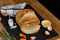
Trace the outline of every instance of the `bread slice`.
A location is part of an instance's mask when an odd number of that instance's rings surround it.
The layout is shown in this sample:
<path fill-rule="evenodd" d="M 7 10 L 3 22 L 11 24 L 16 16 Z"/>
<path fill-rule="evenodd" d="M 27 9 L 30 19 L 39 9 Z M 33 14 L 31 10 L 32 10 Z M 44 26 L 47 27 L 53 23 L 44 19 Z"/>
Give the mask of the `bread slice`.
<path fill-rule="evenodd" d="M 21 28 L 21 31 L 24 33 L 29 34 L 33 34 L 37 33 L 40 29 L 40 25 L 36 25 L 35 27 L 31 28 L 27 28 L 25 27 Z"/>

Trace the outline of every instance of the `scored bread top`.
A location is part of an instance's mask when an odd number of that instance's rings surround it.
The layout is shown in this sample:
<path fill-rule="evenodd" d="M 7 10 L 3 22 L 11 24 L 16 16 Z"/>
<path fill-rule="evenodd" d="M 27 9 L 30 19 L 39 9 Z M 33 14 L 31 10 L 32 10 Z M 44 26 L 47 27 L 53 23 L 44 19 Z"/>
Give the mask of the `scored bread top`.
<path fill-rule="evenodd" d="M 20 27 L 21 26 L 24 25 L 29 24 L 29 26 L 39 25 L 40 23 L 40 21 L 33 10 L 29 9 L 25 9 L 20 11 L 16 14 L 16 21 Z"/>

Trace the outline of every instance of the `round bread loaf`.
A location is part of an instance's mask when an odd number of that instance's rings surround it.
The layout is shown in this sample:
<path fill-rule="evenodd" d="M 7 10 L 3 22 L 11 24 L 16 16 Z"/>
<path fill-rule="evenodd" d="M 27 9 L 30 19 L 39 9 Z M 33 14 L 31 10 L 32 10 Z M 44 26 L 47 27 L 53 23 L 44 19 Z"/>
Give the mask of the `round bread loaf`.
<path fill-rule="evenodd" d="M 40 24 L 40 21 L 33 10 L 30 9 L 25 9 L 18 12 L 16 15 L 16 21 L 20 27 L 22 31 L 23 32 L 27 34 L 32 34 L 32 32 L 34 33 L 37 32 L 40 29 L 40 26 L 38 26 Z M 31 33 L 27 32 L 31 30 L 35 30 L 35 31 L 32 31 Z M 37 29 L 36 28 L 37 28 Z M 26 30 L 25 29 L 26 29 Z M 36 30 L 35 29 L 36 29 Z"/>

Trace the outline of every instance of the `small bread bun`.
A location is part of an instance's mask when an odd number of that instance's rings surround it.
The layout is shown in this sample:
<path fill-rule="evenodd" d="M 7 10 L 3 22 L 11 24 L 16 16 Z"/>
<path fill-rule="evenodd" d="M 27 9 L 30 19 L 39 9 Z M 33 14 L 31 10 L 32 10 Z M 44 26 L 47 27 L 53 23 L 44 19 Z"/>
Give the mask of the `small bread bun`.
<path fill-rule="evenodd" d="M 31 28 L 24 28 L 26 27 L 22 28 L 21 27 L 21 31 L 24 33 L 29 34 L 33 34 L 37 33 L 40 29 L 40 25 L 36 25 L 35 27 Z"/>

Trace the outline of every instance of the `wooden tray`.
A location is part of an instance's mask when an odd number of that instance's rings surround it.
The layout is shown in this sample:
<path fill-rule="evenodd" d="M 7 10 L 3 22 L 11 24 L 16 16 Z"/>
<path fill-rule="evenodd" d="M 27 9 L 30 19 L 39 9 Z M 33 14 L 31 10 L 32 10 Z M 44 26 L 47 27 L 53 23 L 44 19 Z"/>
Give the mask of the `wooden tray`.
<path fill-rule="evenodd" d="M 16 4 L 20 3 L 25 2 L 33 7 L 39 15 L 43 18 L 51 21 L 52 22 L 52 26 L 53 28 L 59 35 L 50 39 L 46 39 L 49 40 L 55 40 L 59 38 L 60 36 L 60 23 L 58 19 L 50 12 L 39 2 L 36 0 L 0 0 L 0 7 L 8 5 Z M 4 26 L 2 25 L 0 25 L 0 26 Z M 1 24 L 1 23 L 0 22 L 0 24 Z"/>

